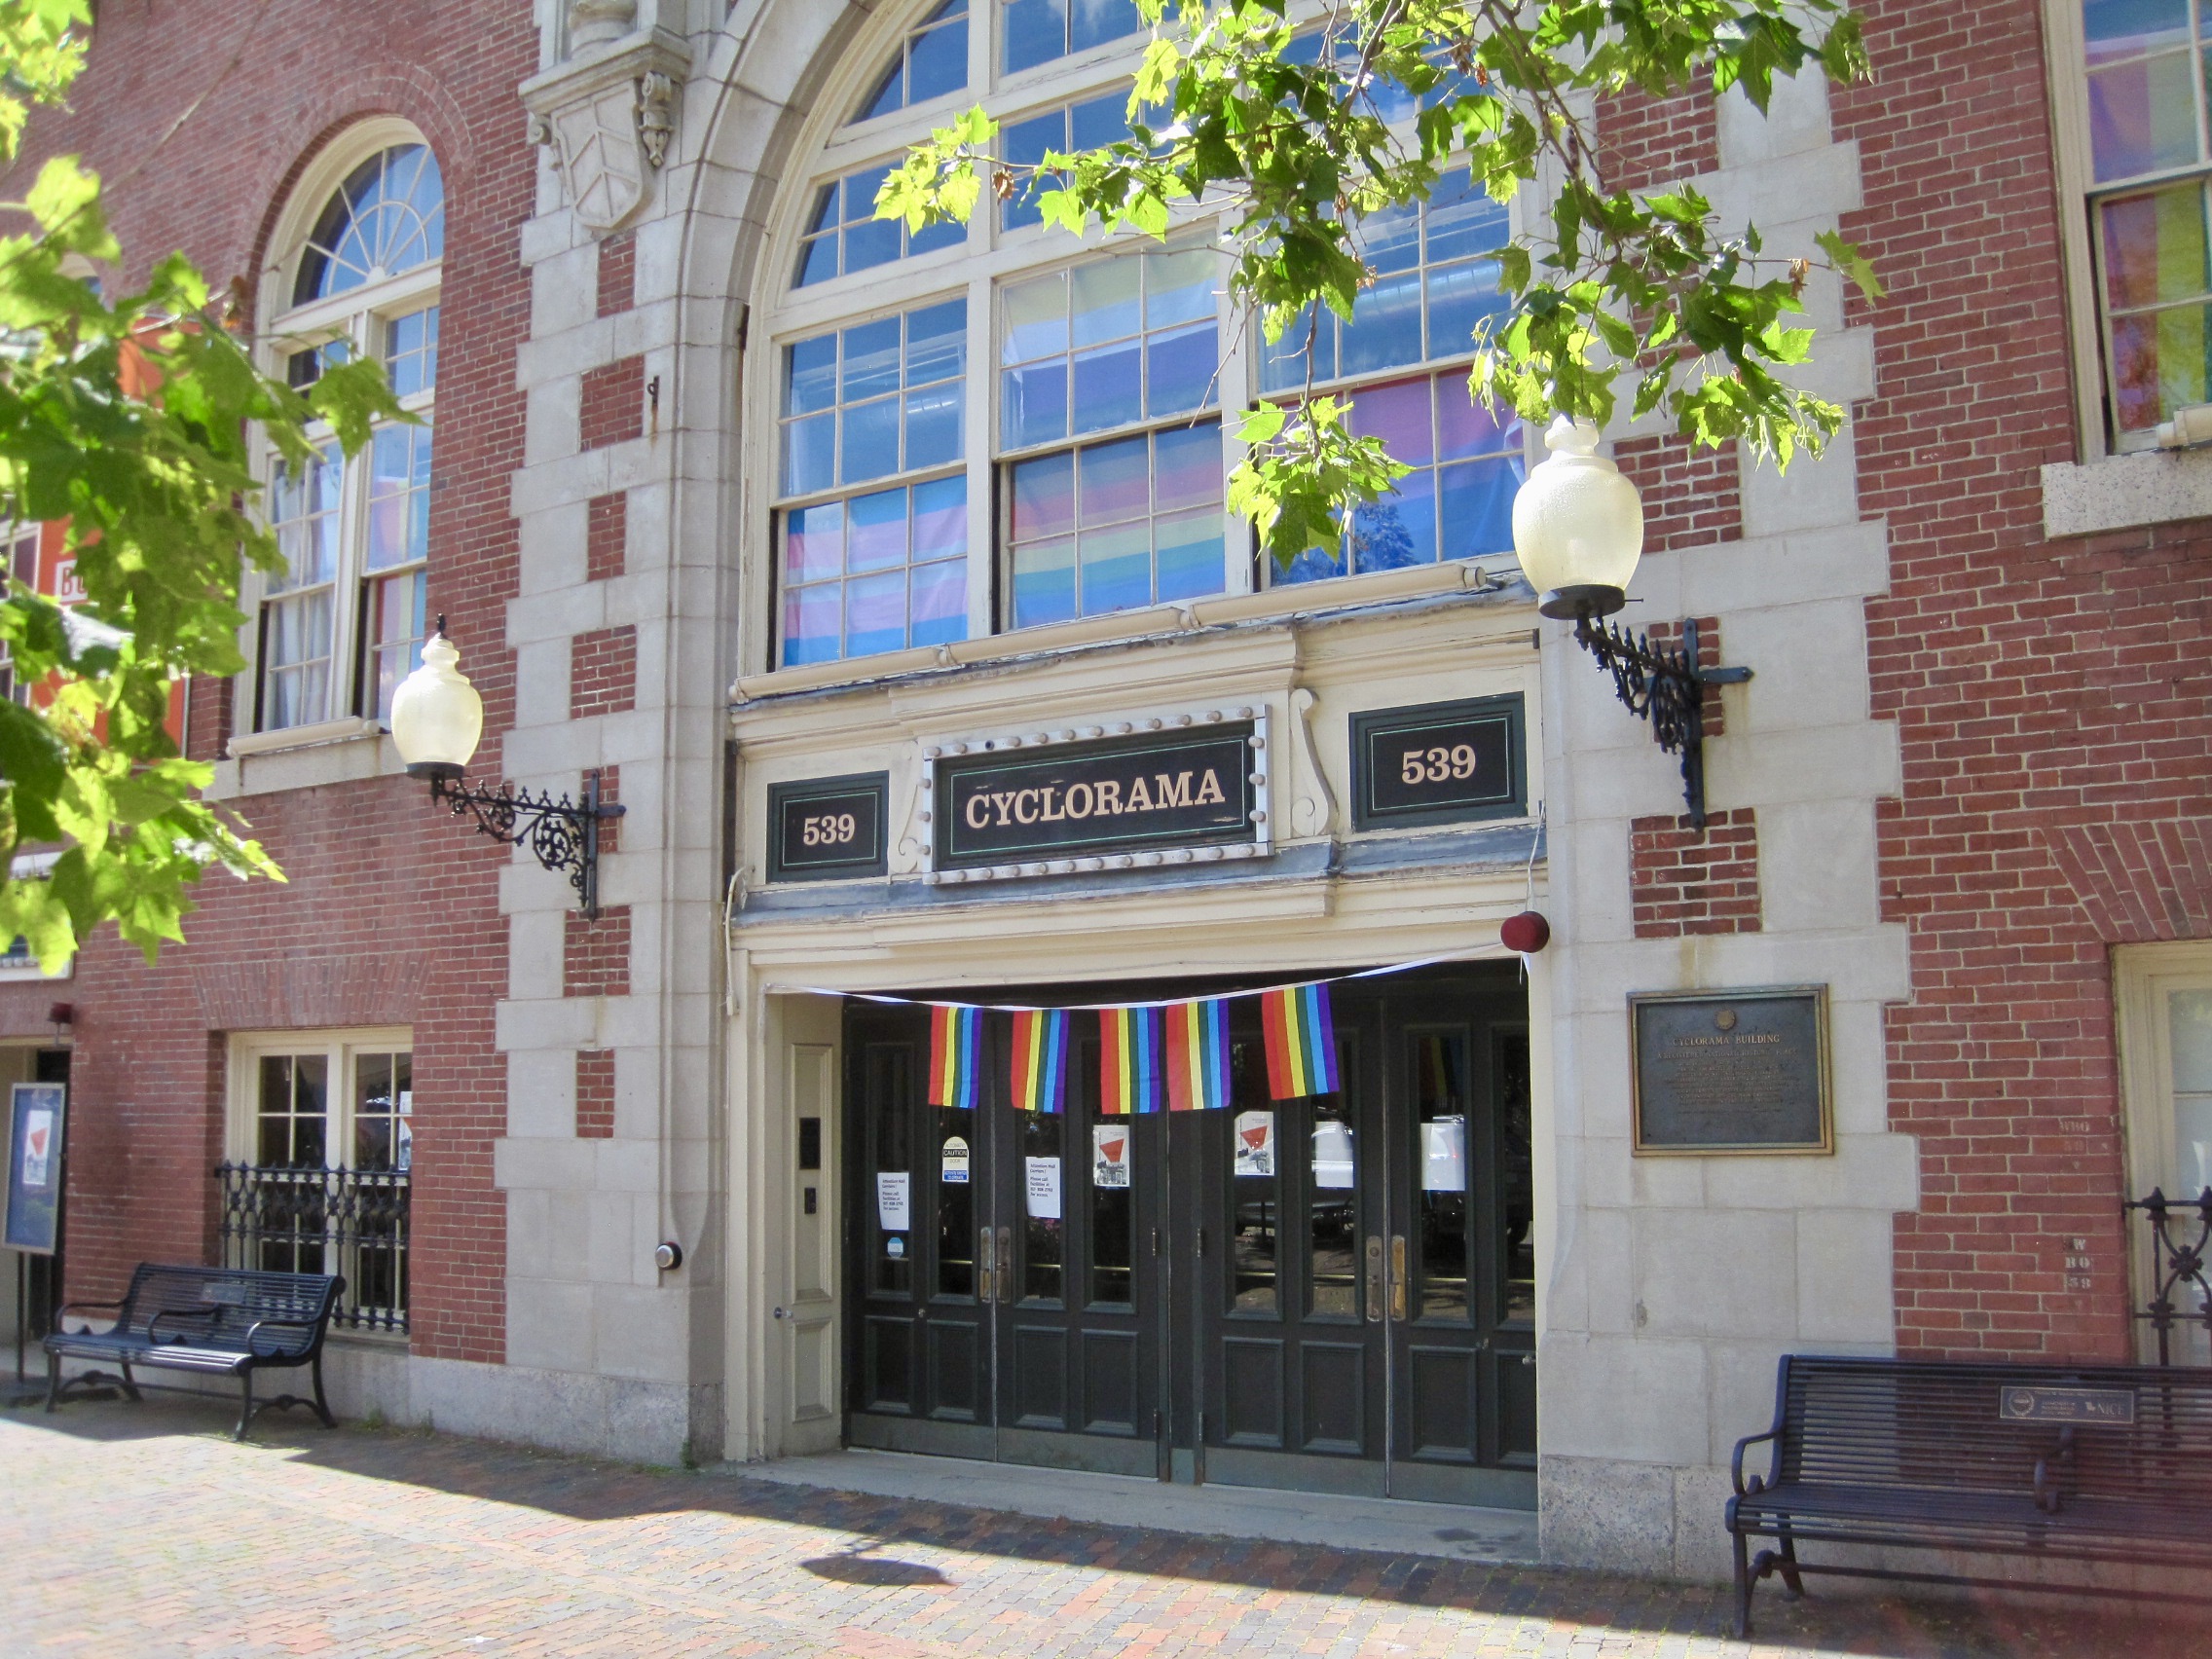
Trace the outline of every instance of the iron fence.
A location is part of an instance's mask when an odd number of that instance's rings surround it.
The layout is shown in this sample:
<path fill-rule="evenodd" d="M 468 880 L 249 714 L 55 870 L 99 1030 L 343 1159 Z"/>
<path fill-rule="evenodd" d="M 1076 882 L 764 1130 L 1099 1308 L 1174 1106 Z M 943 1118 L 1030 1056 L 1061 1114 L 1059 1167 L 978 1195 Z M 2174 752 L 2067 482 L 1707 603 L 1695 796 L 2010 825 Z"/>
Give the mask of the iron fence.
<path fill-rule="evenodd" d="M 331 1323 L 341 1329 L 404 1333 L 408 1330 L 410 1175 L 407 1170 L 262 1166 L 224 1162 L 214 1169 L 222 1191 L 220 1234 L 225 1265 L 275 1271 L 342 1274 L 346 1283 Z"/>
<path fill-rule="evenodd" d="M 2149 1322 L 2156 1334 L 2158 1364 L 2178 1363 L 2173 1351 L 2175 1331 L 2201 1329 L 2212 1342 L 2212 1187 L 2194 1199 L 2168 1198 L 2156 1188 L 2148 1198 L 2126 1201 L 2126 1210 L 2144 1214 L 2150 1231 L 2150 1303 L 2134 1310 L 2135 1317 Z"/>

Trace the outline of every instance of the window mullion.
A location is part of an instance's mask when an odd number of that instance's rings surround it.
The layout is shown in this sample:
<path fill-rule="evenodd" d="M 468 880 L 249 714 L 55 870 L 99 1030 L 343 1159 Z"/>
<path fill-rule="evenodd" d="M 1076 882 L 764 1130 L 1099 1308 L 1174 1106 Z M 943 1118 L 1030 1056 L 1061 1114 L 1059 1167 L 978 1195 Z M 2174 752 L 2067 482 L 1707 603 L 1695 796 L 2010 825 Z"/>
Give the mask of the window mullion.
<path fill-rule="evenodd" d="M 997 613 L 995 595 L 1006 588 L 997 571 L 1005 554 L 996 502 L 997 366 L 993 285 L 986 275 L 972 280 L 967 291 L 966 327 L 967 392 L 963 418 L 963 439 L 967 461 L 969 547 L 968 579 L 969 637 L 986 638 L 1000 631 L 1005 622 Z M 973 37 L 982 35 L 987 52 L 989 29 L 972 30 L 972 68 L 976 48 Z"/>

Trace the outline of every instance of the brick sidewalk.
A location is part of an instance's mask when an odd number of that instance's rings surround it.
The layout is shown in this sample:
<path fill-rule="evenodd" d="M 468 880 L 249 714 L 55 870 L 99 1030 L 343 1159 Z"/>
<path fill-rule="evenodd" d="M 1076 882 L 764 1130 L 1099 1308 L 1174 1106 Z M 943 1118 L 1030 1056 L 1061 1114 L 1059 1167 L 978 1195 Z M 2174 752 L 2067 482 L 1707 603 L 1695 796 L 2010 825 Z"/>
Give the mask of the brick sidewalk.
<path fill-rule="evenodd" d="M 721 1475 L 644 1470 L 428 1434 L 344 1429 L 328 1434 L 265 1416 L 255 1445 L 230 1444 L 222 1412 L 169 1397 L 139 1408 L 119 1402 L 0 1413 L 0 1538 L 10 1586 L 0 1606 L 0 1654 L 110 1656 L 855 1654 L 868 1659 L 1274 1653 L 1363 1659 L 1416 1656 L 1826 1654 L 2165 1659 L 2206 1651 L 2201 1625 L 1824 1598 L 1794 1606 L 1762 1586 L 1757 1642 L 1727 1641 L 1725 1591 L 1109 1528 L 822 1492 Z"/>

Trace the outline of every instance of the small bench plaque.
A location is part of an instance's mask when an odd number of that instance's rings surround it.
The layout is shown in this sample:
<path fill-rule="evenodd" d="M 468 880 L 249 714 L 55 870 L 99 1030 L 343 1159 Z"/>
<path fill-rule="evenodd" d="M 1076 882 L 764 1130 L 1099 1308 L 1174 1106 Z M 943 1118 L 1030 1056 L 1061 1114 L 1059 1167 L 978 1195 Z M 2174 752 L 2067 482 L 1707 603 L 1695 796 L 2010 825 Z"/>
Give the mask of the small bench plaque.
<path fill-rule="evenodd" d="M 2132 1425 L 2136 1420 L 2136 1396 L 2132 1391 L 2103 1388 L 2048 1386 L 2005 1387 L 2001 1392 L 2000 1418 L 2005 1420 L 2089 1424 Z"/>
<path fill-rule="evenodd" d="M 1634 1067 L 1634 1150 L 1639 1155 L 1825 1154 L 1833 1147 L 1826 1052 L 1825 985 L 1713 992 L 1634 994 L 1630 999 Z"/>

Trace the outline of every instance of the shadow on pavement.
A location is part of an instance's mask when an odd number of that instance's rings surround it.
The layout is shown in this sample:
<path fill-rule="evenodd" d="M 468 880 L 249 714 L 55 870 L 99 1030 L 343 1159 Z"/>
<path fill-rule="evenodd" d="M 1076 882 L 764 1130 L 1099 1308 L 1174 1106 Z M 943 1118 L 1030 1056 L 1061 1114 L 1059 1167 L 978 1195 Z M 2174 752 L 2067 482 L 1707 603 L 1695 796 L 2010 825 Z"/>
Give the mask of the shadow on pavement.
<path fill-rule="evenodd" d="M 1575 1570 L 1365 1553 L 1267 1540 L 1213 1538 L 819 1489 L 713 1473 L 638 1466 L 425 1431 L 347 1424 L 328 1432 L 294 1414 L 269 1414 L 239 1456 L 278 1455 L 338 1472 L 593 1523 L 676 1514 L 718 1515 L 855 1534 L 847 1549 L 795 1563 L 813 1576 L 865 1587 L 956 1586 L 938 1568 L 872 1554 L 902 1545 L 1271 1592 L 1305 1593 L 1710 1641 L 1728 1634 L 1730 1594 L 1725 1586 L 1677 1583 Z M 1907 1659 L 2201 1659 L 2212 1650 L 2212 1622 L 2201 1612 L 2144 1609 L 2112 1601 L 2087 1610 L 1974 1592 L 1949 1601 L 1821 1594 L 1792 1603 L 1770 1581 L 1754 1603 L 1754 1646 Z M 228 1442 L 230 1419 L 220 1404 L 170 1394 L 142 1404 L 88 1402 L 47 1417 L 37 1406 L 7 1411 L 6 1420 L 87 1441 L 127 1443 L 183 1437 Z"/>

